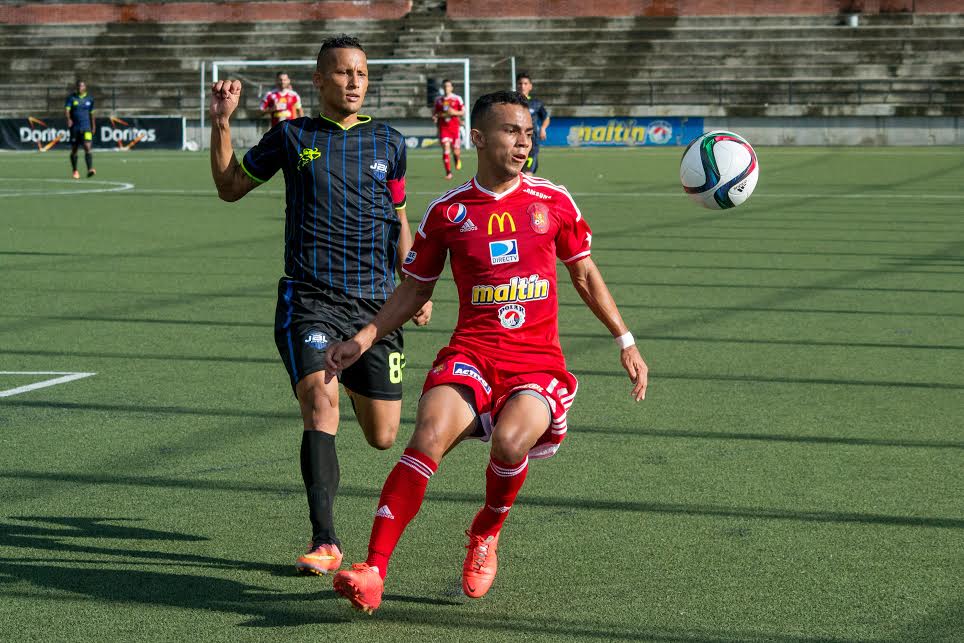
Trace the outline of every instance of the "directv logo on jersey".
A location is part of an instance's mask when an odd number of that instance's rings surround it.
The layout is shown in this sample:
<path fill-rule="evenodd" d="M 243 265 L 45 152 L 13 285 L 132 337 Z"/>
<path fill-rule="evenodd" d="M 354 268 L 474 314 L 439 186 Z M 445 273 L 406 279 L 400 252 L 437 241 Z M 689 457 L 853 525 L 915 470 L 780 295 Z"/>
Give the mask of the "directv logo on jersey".
<path fill-rule="evenodd" d="M 468 377 L 477 381 L 481 384 L 486 393 L 491 393 L 491 388 L 478 370 L 473 366 L 469 364 L 460 362 L 454 362 L 452 374 L 461 376 Z"/>
<path fill-rule="evenodd" d="M 495 265 L 518 262 L 520 258 L 516 239 L 489 242 L 491 263 Z"/>

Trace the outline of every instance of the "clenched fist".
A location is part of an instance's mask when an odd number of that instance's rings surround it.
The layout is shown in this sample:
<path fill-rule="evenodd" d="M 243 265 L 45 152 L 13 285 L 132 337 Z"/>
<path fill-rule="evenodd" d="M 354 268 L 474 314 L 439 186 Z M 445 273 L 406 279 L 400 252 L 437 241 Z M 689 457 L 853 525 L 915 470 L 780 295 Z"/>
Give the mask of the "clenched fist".
<path fill-rule="evenodd" d="M 241 93 L 242 83 L 238 80 L 225 80 L 215 82 L 212 86 L 212 96 L 210 106 L 210 114 L 213 119 L 229 119 L 238 106 Z"/>

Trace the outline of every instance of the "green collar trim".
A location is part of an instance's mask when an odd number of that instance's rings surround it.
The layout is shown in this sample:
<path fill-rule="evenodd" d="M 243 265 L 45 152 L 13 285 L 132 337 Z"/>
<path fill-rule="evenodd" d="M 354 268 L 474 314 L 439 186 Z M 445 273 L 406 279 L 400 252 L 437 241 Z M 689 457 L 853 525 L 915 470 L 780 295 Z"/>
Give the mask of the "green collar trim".
<path fill-rule="evenodd" d="M 354 123 L 346 127 L 340 123 L 327 117 L 323 114 L 319 113 L 319 118 L 335 125 L 344 131 L 346 131 L 358 125 L 367 123 L 372 120 L 372 116 L 362 115 L 357 115 L 358 120 Z"/>

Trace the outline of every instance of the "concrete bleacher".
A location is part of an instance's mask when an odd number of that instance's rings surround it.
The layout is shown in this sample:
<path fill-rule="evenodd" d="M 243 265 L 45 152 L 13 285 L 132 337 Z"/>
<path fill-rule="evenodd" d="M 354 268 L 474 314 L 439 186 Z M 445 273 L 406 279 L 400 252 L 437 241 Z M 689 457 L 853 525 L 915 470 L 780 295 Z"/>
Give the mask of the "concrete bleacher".
<path fill-rule="evenodd" d="M 964 14 L 872 16 L 855 29 L 843 25 L 837 16 L 630 18 L 471 19 L 454 21 L 438 11 L 411 14 L 399 20 L 196 24 L 187 22 L 62 25 L 0 25 L 0 116 L 61 112 L 62 100 L 78 74 L 86 78 L 104 111 L 127 114 L 182 114 L 195 119 L 200 111 L 200 62 L 218 59 L 313 58 L 324 35 L 348 31 L 361 37 L 371 58 L 414 57 L 468 57 L 472 60 L 473 95 L 509 86 L 508 56 L 516 56 L 517 68 L 532 73 L 538 94 L 559 115 L 643 115 L 647 114 L 732 115 L 961 115 L 964 108 Z M 424 70 L 394 68 L 390 74 L 377 74 L 369 110 L 382 117 L 426 117 Z M 292 72 L 303 95 L 313 93 L 306 71 Z M 256 95 L 249 91 L 240 116 L 256 116 Z"/>

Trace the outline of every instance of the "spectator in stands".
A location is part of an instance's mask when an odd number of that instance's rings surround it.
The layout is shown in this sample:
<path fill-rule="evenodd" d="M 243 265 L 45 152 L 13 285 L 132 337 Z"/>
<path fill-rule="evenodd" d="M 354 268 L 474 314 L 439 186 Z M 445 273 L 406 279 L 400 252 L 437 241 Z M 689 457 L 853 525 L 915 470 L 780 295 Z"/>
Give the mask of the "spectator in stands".
<path fill-rule="evenodd" d="M 546 133 L 550 123 L 550 118 L 548 110 L 541 99 L 531 97 L 533 85 L 529 74 L 524 72 L 516 75 L 516 90 L 527 98 L 531 117 L 533 122 L 534 132 L 530 155 L 523 169 L 524 173 L 534 175 L 538 168 L 539 143 L 546 140 Z"/>
<path fill-rule="evenodd" d="M 65 102 L 67 125 L 71 135 L 71 150 L 70 159 L 72 167 L 72 175 L 74 179 L 80 179 L 77 168 L 78 154 L 78 148 L 81 142 L 83 143 L 88 179 L 97 173 L 93 167 L 92 152 L 93 133 L 95 128 L 94 107 L 94 99 L 88 94 L 85 80 L 78 80 L 76 84 L 76 91 L 68 96 Z"/>
<path fill-rule="evenodd" d="M 263 113 L 270 115 L 272 127 L 283 121 L 304 116 L 300 96 L 293 90 L 290 79 L 287 73 L 280 70 L 276 75 L 276 88 L 265 95 L 260 108 Z"/>

